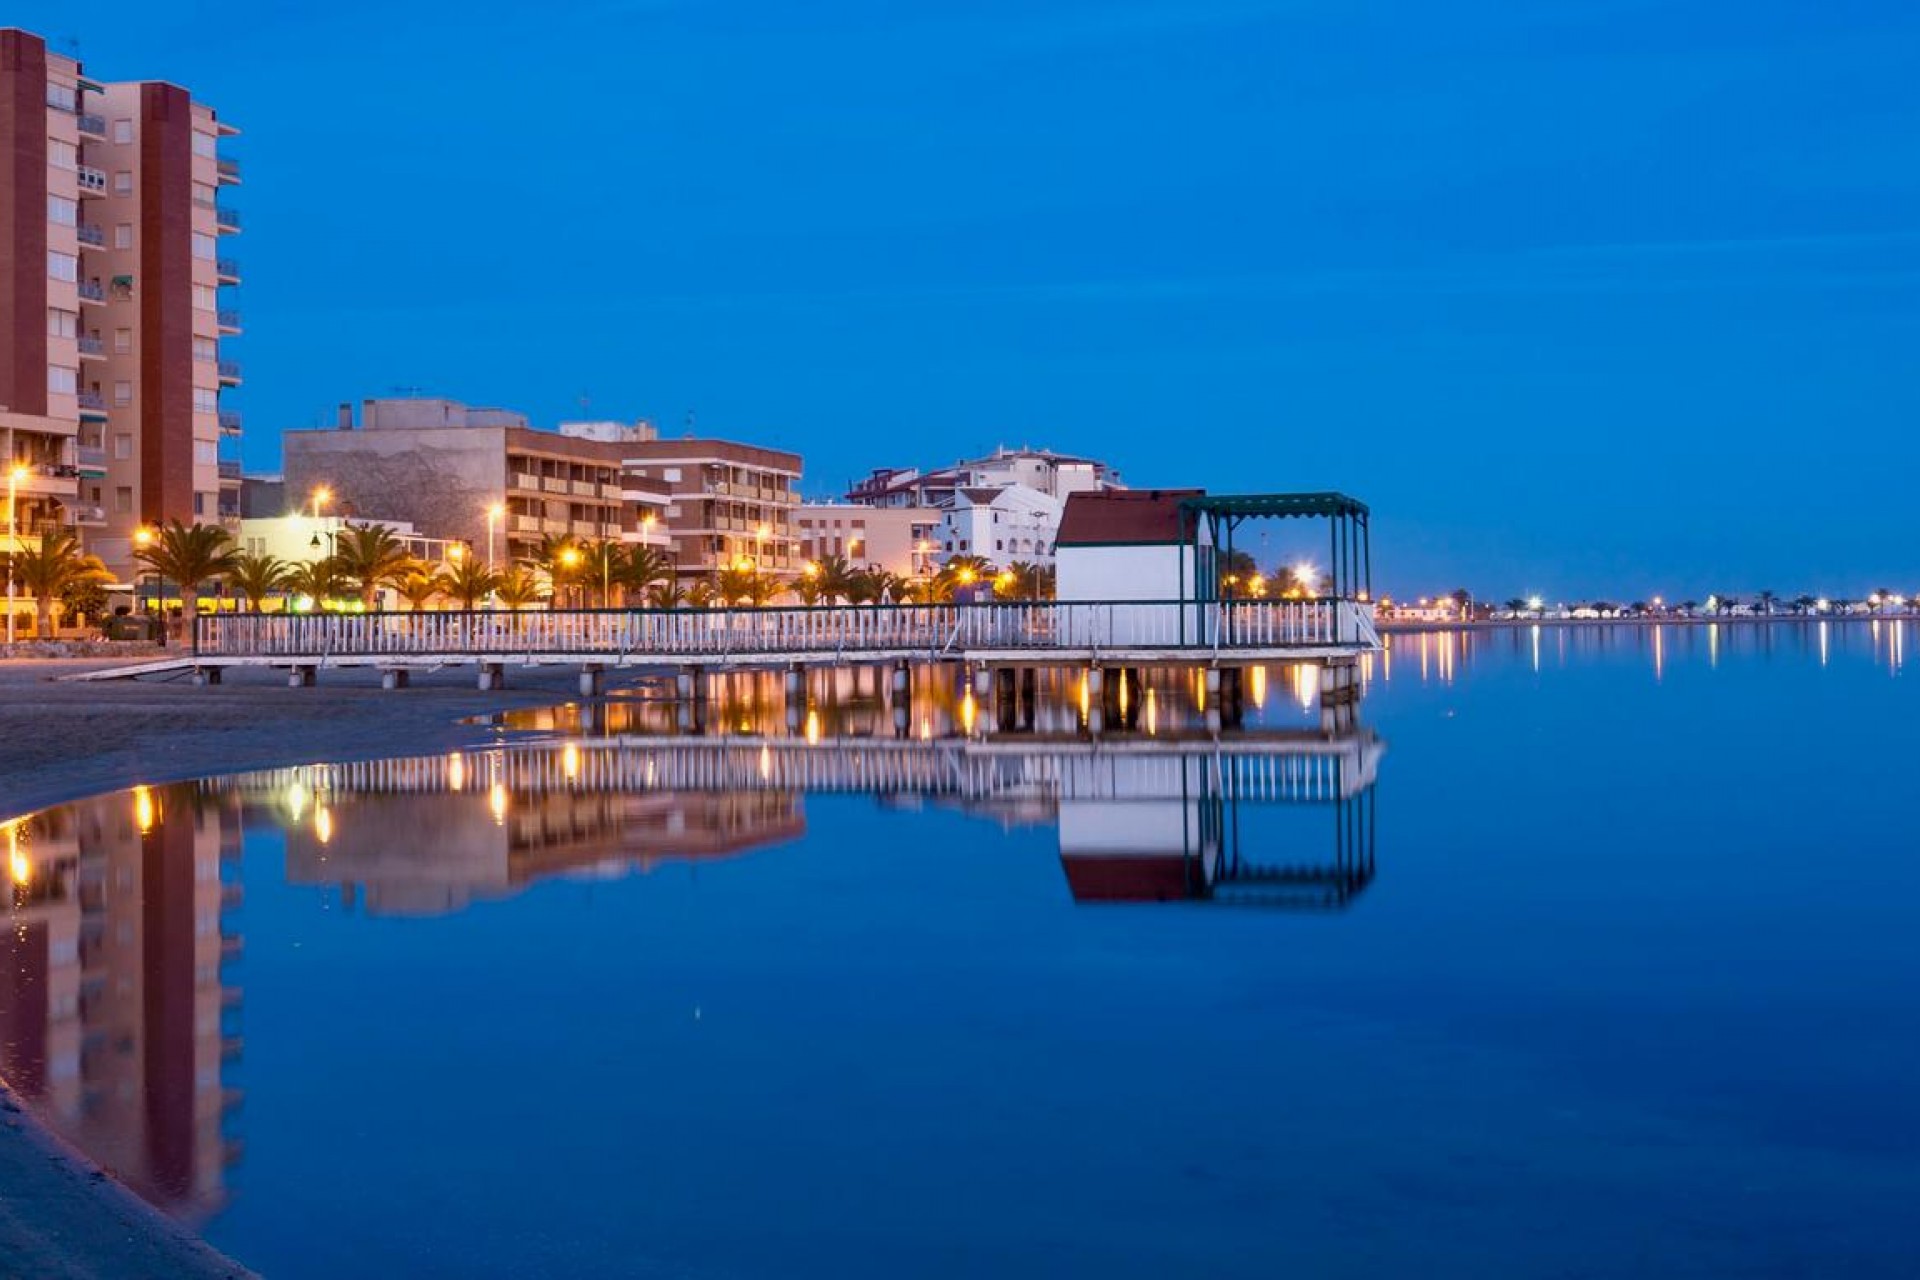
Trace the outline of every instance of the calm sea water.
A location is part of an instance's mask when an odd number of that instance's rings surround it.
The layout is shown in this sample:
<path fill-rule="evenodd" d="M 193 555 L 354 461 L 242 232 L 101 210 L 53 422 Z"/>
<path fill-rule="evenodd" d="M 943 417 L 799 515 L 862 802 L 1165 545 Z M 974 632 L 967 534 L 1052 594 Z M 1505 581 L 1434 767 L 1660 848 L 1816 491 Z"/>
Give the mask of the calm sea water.
<path fill-rule="evenodd" d="M 62 1133 L 268 1276 L 1274 1276 L 1909 1276 L 1920 1273 L 1920 839 L 1910 785 L 1920 753 L 1920 699 L 1899 624 L 1517 630 L 1401 638 L 1369 669 L 1364 702 L 1324 734 L 1312 683 L 1282 667 L 1250 679 L 1214 748 L 1200 689 L 1170 676 L 1103 700 L 1056 681 L 1005 710 L 925 682 L 898 713 L 874 687 L 818 684 L 790 717 L 775 683 L 735 682 L 692 725 L 674 706 L 633 699 L 517 720 L 456 757 L 290 770 L 105 797 L 7 825 L 14 902 L 0 958 L 0 1070 Z"/>

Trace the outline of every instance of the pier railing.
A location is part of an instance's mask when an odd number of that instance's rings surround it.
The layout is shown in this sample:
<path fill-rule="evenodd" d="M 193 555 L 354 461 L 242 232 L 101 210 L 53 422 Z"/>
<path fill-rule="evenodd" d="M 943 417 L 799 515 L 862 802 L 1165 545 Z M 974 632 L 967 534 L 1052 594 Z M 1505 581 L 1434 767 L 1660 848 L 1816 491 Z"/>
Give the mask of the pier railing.
<path fill-rule="evenodd" d="M 1023 602 L 885 606 L 851 605 L 737 609 L 501 610 L 346 613 L 203 614 L 196 620 L 195 651 L 198 656 L 234 658 L 423 658 L 534 655 L 629 661 L 900 654 L 944 656 L 1132 651 L 1198 651 L 1378 648 L 1371 604 L 1330 600 L 1210 602 Z"/>

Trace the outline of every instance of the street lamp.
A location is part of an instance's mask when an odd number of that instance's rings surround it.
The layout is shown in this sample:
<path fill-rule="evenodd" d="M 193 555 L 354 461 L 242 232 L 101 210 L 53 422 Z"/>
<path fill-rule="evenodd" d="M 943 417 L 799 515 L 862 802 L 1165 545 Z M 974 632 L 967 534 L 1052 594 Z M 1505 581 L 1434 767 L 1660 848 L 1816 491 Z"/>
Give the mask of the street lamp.
<path fill-rule="evenodd" d="M 575 546 L 567 546 L 561 550 L 558 560 L 561 567 L 568 570 L 572 570 L 578 567 L 581 561 L 581 552 Z M 558 590 L 558 581 L 555 585 Z"/>
<path fill-rule="evenodd" d="M 7 614 L 5 628 L 6 642 L 10 647 L 15 641 L 16 622 L 15 613 L 16 584 L 14 570 L 17 551 L 17 484 L 29 474 L 26 466 L 17 462 L 8 471 L 8 539 L 6 569 L 6 582 Z"/>
<path fill-rule="evenodd" d="M 132 534 L 132 543 L 136 549 L 150 546 L 154 537 L 152 529 L 143 525 L 135 529 Z M 163 616 L 164 577 L 156 573 L 158 584 L 154 607 L 155 611 L 162 612 Z"/>
<path fill-rule="evenodd" d="M 496 572 L 495 548 L 495 528 L 505 514 L 505 507 L 503 503 L 496 502 L 486 508 L 488 543 L 487 566 L 490 576 Z M 497 589 L 489 593 L 489 608 L 497 608 L 498 598 Z"/>

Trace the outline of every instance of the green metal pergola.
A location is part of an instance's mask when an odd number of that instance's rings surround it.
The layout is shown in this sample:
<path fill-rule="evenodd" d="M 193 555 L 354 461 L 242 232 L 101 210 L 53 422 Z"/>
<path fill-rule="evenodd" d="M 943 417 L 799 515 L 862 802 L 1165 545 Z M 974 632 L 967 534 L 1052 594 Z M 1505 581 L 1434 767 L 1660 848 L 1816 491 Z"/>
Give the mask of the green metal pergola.
<path fill-rule="evenodd" d="M 1312 493 L 1196 496 L 1182 501 L 1183 522 L 1191 527 L 1196 568 L 1195 599 L 1209 599 L 1217 589 L 1217 574 L 1201 572 L 1199 526 L 1205 521 L 1214 553 L 1232 557 L 1235 530 L 1248 519 L 1325 519 L 1329 525 L 1329 597 L 1363 602 L 1371 599 L 1371 570 L 1369 508 L 1363 503 L 1339 492 Z"/>

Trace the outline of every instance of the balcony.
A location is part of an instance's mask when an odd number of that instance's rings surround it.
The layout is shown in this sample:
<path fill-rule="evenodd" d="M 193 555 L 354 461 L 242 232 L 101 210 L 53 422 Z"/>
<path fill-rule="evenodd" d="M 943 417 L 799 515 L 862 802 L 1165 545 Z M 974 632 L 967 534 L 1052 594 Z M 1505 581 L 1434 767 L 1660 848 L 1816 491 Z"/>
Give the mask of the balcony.
<path fill-rule="evenodd" d="M 217 228 L 223 232 L 238 233 L 241 229 L 241 218 L 238 211 L 230 208 L 217 208 L 215 212 L 215 220 Z"/>
<path fill-rule="evenodd" d="M 104 116 L 92 113 L 81 113 L 78 118 L 78 128 L 81 135 L 103 139 L 107 138 L 107 122 Z"/>
<path fill-rule="evenodd" d="M 81 391 L 76 396 L 80 410 L 104 413 L 106 408 L 104 397 L 98 392 Z"/>
<path fill-rule="evenodd" d="M 106 195 L 108 190 L 108 178 L 104 171 L 84 165 L 78 165 L 76 171 L 80 194 L 84 197 L 89 196 L 98 197 Z"/>
<path fill-rule="evenodd" d="M 239 436 L 242 431 L 242 416 L 238 411 L 230 410 L 221 410 L 218 414 L 219 429 L 224 434 L 231 436 Z"/>
<path fill-rule="evenodd" d="M 229 308 L 219 310 L 216 316 L 217 326 L 220 333 L 228 335 L 235 335 L 241 333 L 241 312 L 237 309 Z"/>
<path fill-rule="evenodd" d="M 108 242 L 103 226 L 91 223 L 80 223 L 76 229 L 77 240 L 81 246 L 96 248 L 104 248 Z"/>
<path fill-rule="evenodd" d="M 95 506 L 85 506 L 69 505 L 64 508 L 73 525 L 88 527 L 104 526 L 106 522 L 106 514 L 103 507 Z"/>
<path fill-rule="evenodd" d="M 83 359 L 104 359 L 106 355 L 105 341 L 98 336 L 82 335 L 77 339 L 79 356 Z"/>
<path fill-rule="evenodd" d="M 241 367 L 238 361 L 230 360 L 219 360 L 217 367 L 219 381 L 225 385 L 239 385 L 242 380 Z"/>
<path fill-rule="evenodd" d="M 219 477 L 223 482 L 229 480 L 237 482 L 242 478 L 242 463 L 237 460 L 221 459 L 217 464 Z"/>
<path fill-rule="evenodd" d="M 224 184 L 238 185 L 241 181 L 240 165 L 238 161 L 231 158 L 223 157 L 216 160 L 217 171 L 220 182 Z"/>
<path fill-rule="evenodd" d="M 235 258 L 219 258 L 216 262 L 216 273 L 220 284 L 240 284 L 241 276 L 240 265 Z"/>
<path fill-rule="evenodd" d="M 98 280 L 78 282 L 77 289 L 79 300 L 83 303 L 89 303 L 104 305 L 107 299 L 105 286 Z"/>

